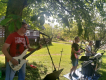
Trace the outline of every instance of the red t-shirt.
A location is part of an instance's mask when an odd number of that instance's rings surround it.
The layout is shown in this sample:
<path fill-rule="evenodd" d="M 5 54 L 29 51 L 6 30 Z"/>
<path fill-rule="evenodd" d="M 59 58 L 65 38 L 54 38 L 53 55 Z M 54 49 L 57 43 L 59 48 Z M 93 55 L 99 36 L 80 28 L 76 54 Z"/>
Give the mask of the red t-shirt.
<path fill-rule="evenodd" d="M 29 44 L 29 41 L 27 36 L 24 37 L 25 36 L 20 36 L 17 32 L 13 32 L 15 33 L 10 34 L 7 38 L 5 42 L 6 43 L 10 44 L 10 48 L 9 52 L 12 57 L 19 56 L 21 54 L 22 54 L 23 51 L 27 48 L 26 43 L 27 40 L 27 44 Z M 9 61 L 8 58 L 7 61 Z M 25 38 L 26 37 L 26 41 Z"/>

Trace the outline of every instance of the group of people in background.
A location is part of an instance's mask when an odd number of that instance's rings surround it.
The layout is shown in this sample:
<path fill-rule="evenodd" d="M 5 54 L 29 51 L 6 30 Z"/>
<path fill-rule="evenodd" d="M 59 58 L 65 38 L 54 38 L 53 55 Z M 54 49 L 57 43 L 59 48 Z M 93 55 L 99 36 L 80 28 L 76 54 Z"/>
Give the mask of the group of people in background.
<path fill-rule="evenodd" d="M 72 68 L 70 69 L 69 78 L 72 79 L 72 76 L 78 78 L 79 77 L 75 72 L 77 68 L 78 64 L 78 56 L 82 54 L 80 53 L 83 53 L 83 50 L 81 50 L 79 45 L 78 44 L 80 41 L 79 37 L 77 37 L 79 36 L 75 37 L 74 41 L 71 47 L 71 57 L 70 57 L 72 64 Z M 92 52 L 92 49 L 93 41 L 89 41 L 89 44 L 86 46 L 85 51 L 86 49 L 85 56 L 89 57 L 95 54 L 96 53 Z"/>

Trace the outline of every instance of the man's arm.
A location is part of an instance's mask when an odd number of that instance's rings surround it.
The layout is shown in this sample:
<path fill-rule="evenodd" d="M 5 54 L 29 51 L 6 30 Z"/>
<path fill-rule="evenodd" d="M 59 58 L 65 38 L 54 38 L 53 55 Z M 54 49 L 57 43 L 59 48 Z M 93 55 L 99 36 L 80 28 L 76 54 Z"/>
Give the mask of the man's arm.
<path fill-rule="evenodd" d="M 9 48 L 10 44 L 4 43 L 3 48 L 2 46 L 2 51 L 6 58 L 9 58 L 7 59 L 12 60 L 12 58 L 9 54 L 7 50 Z"/>
<path fill-rule="evenodd" d="M 79 56 L 81 52 L 78 52 L 74 50 L 76 49 L 72 47 L 72 52 L 78 54 Z"/>
<path fill-rule="evenodd" d="M 36 48 L 31 48 L 29 43 L 27 46 L 28 47 L 28 51 L 32 51 Z"/>
<path fill-rule="evenodd" d="M 87 46 L 86 51 L 87 53 L 91 53 L 88 49 L 88 48 Z"/>
<path fill-rule="evenodd" d="M 27 48 L 28 46 L 28 51 L 32 51 L 36 49 L 35 48 L 31 48 L 29 43 L 28 45 Z M 39 49 L 41 49 L 42 45 L 41 47 L 41 44 Z"/>
<path fill-rule="evenodd" d="M 10 46 L 10 44 L 6 43 L 5 42 L 2 48 L 2 51 L 6 58 L 10 60 L 13 64 L 13 65 L 17 65 L 18 63 L 18 61 L 17 61 L 11 57 L 7 50 Z"/>

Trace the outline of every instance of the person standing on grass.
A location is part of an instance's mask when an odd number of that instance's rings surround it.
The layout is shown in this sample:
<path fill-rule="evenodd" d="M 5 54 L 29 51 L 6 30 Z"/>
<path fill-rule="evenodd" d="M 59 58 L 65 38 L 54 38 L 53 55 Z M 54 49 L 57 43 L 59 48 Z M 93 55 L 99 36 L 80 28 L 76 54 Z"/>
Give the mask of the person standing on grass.
<path fill-rule="evenodd" d="M 76 39 L 73 40 L 75 40 L 72 45 L 71 54 L 72 67 L 70 71 L 69 77 L 72 79 L 72 73 L 73 71 L 73 76 L 78 78 L 78 74 L 77 76 L 75 72 L 78 65 L 78 58 L 75 57 L 75 53 L 77 55 L 81 55 L 79 54 L 83 52 L 84 51 L 79 51 L 79 45 L 78 44 L 80 40 L 78 36 L 74 38 Z"/>
<path fill-rule="evenodd" d="M 25 35 L 27 28 L 27 24 L 24 22 L 22 22 L 22 24 L 21 28 L 16 31 L 18 32 L 15 32 L 9 35 L 6 40 L 2 48 L 2 51 L 6 58 L 7 58 L 6 69 L 6 76 L 5 80 L 13 80 L 14 76 L 16 72 L 16 71 L 13 70 L 9 65 L 9 61 L 11 61 L 11 63 L 15 66 L 19 64 L 17 60 L 12 57 L 15 57 L 21 55 L 23 51 L 24 51 L 27 47 L 29 52 L 30 51 L 34 50 L 34 48 L 31 48 L 29 42 L 27 35 L 26 37 Z M 26 67 L 26 63 L 25 63 L 18 72 L 18 80 L 25 80 L 25 73 Z M 9 49 L 9 53 L 8 50 L 7 49 Z"/>

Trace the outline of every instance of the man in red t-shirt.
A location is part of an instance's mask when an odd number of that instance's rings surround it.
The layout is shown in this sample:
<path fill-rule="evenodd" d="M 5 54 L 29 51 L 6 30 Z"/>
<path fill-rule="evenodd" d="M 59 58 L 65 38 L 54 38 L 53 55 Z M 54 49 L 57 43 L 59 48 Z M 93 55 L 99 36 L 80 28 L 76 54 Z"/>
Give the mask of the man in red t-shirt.
<path fill-rule="evenodd" d="M 31 48 L 30 47 L 29 41 L 27 36 L 25 36 L 25 35 L 27 28 L 27 24 L 23 22 L 22 21 L 22 25 L 21 28 L 16 31 L 18 32 L 15 32 L 9 35 L 6 40 L 2 48 L 2 51 L 7 59 L 6 68 L 6 76 L 5 80 L 13 80 L 14 76 L 16 72 L 16 71 L 13 70 L 9 65 L 9 61 L 11 61 L 11 62 L 14 66 L 19 64 L 17 60 L 11 57 L 15 57 L 21 55 L 23 51 L 27 48 L 30 50 L 28 51 L 31 51 L 35 49 Z M 18 73 L 18 80 L 25 80 L 25 72 L 26 64 L 24 64 L 21 68 Z M 7 50 L 9 47 L 9 53 Z"/>

